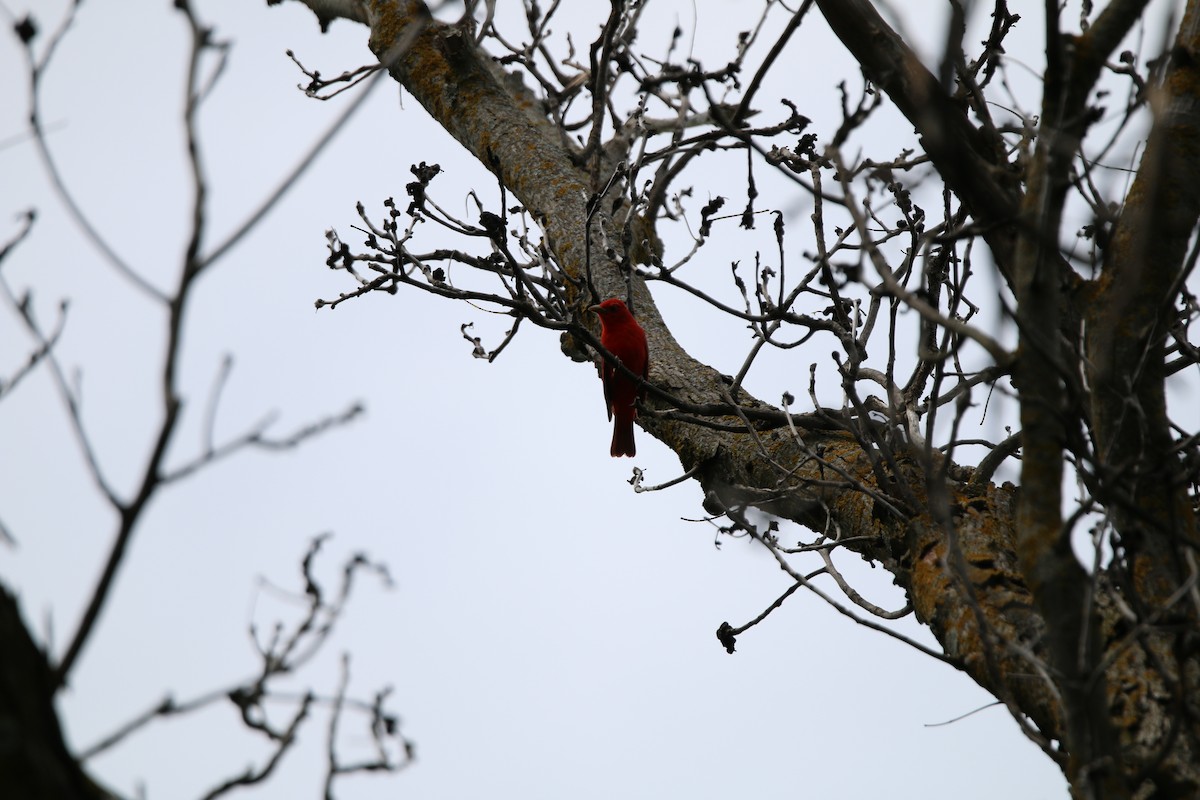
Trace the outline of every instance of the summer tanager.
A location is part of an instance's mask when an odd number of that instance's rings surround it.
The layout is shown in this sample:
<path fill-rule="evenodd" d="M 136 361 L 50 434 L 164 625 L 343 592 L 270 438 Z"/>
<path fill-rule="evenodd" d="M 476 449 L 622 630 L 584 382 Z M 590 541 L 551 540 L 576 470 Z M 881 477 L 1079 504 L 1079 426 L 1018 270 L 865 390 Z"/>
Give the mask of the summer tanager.
<path fill-rule="evenodd" d="M 589 309 L 598 315 L 601 325 L 601 345 L 631 372 L 645 379 L 648 373 L 648 350 L 645 333 L 623 301 L 617 298 L 611 298 Z M 610 453 L 613 457 L 636 455 L 633 421 L 637 416 L 635 402 L 644 396 L 644 387 L 608 361 L 602 361 L 601 372 L 609 418 L 615 421 Z"/>

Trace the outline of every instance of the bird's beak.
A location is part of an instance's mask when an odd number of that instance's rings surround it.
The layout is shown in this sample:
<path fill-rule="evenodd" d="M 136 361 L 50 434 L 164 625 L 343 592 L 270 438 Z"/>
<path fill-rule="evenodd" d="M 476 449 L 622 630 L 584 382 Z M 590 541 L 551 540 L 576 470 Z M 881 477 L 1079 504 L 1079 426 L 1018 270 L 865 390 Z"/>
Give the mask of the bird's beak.
<path fill-rule="evenodd" d="M 599 305 L 592 305 L 587 308 L 587 310 L 594 313 L 599 314 L 601 310 Z"/>

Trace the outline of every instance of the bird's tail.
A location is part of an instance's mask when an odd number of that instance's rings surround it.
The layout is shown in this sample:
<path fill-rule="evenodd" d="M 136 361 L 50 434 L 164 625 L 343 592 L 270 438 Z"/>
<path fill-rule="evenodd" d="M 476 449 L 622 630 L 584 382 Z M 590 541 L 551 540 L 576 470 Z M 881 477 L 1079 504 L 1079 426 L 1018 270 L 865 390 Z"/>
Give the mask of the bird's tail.
<path fill-rule="evenodd" d="M 610 451 L 611 456 L 615 457 L 624 456 L 636 456 L 636 449 L 634 439 L 634 427 L 632 417 L 627 417 L 623 415 L 614 415 L 614 421 L 613 436 Z"/>

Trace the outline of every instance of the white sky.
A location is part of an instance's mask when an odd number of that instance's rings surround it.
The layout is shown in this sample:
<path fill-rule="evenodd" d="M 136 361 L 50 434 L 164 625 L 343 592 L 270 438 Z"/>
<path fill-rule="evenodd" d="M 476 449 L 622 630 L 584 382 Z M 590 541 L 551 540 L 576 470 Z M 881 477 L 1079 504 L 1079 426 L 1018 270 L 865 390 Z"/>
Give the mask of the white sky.
<path fill-rule="evenodd" d="M 72 744 L 85 747 L 172 691 L 179 700 L 248 676 L 257 664 L 245 630 L 289 609 L 256 590 L 260 576 L 290 588 L 309 537 L 333 530 L 323 564 L 331 582 L 342 559 L 360 549 L 390 566 L 396 585 L 390 592 L 362 580 L 341 633 L 304 680 L 332 692 L 339 652 L 352 651 L 353 687 L 363 694 L 388 684 L 419 761 L 401 776 L 348 779 L 339 797 L 753 798 L 920 796 L 929 800 L 1065 797 L 1064 780 L 999 707 L 935 728 L 992 700 L 966 677 L 878 634 L 854 626 L 810 595 L 798 593 L 727 656 L 713 634 L 723 620 L 738 626 L 756 615 L 790 584 L 767 554 L 740 540 L 715 549 L 711 527 L 682 519 L 701 516 L 695 484 L 639 495 L 626 484 L 634 463 L 656 484 L 679 474 L 675 456 L 642 432 L 636 461 L 608 458 L 609 426 L 594 371 L 563 359 L 555 337 L 529 327 L 493 365 L 474 360 L 457 328 L 468 321 L 495 347 L 507 321 L 407 290 L 316 312 L 312 302 L 351 287 L 324 267 L 324 230 L 335 226 L 349 242 L 358 200 L 377 213 L 385 196 L 403 197 L 412 162 L 439 162 L 447 172 L 433 187 L 442 206 L 462 211 L 469 187 L 490 202 L 495 185 L 419 108 L 390 85 L 381 89 L 272 215 L 202 281 L 187 320 L 183 369 L 187 409 L 170 461 L 179 465 L 198 452 L 209 388 L 226 351 L 236 354 L 217 422 L 217 438 L 233 437 L 274 410 L 280 436 L 361 399 L 367 416 L 288 455 L 244 453 L 162 493 L 147 513 L 103 619 L 61 704 Z M 66 180 L 100 231 L 148 280 L 166 289 L 175 282 L 190 218 L 180 113 L 187 29 L 166 2 L 129 5 L 86 2 L 46 81 L 44 112 Z M 85 420 L 110 481 L 128 495 L 159 420 L 155 400 L 164 316 L 85 245 L 54 197 L 23 130 L 26 99 L 21 54 L 7 36 L 0 41 L 1 239 L 16 233 L 16 213 L 33 206 L 41 215 L 33 235 L 2 267 L 10 286 L 33 289 L 36 312 L 49 327 L 61 298 L 72 301 L 59 358 L 82 371 Z M 211 185 L 209 249 L 244 218 L 342 107 L 305 99 L 285 48 L 328 76 L 370 61 L 365 29 L 341 21 L 325 37 L 299 4 L 201 2 L 199 15 L 235 45 L 227 73 L 203 113 L 202 133 Z M 0 516 L 20 545 L 0 548 L 0 579 L 19 590 L 26 615 L 60 655 L 94 583 L 115 526 L 83 470 L 48 373 L 43 368 L 0 403 Z M 159 722 L 91 766 L 117 791 L 157 798 L 193 797 L 265 754 L 224 704 L 194 720 Z M 819 134 L 833 131 L 838 78 L 857 88 L 855 72 L 814 15 L 779 67 Z M 657 291 L 664 315 L 686 347 L 723 370 L 736 370 L 749 340 L 725 334 L 685 299 Z M 323 718 L 258 797 L 315 797 L 322 762 Z M 702 11 L 696 54 L 748 24 L 738 3 L 720 2 Z M 842 565 L 860 591 L 887 608 L 904 602 L 886 575 L 845 556 Z M 768 401 L 785 388 L 805 398 L 808 360 L 803 356 L 750 383 Z M 33 345 L 8 310 L 0 314 L 0 375 L 10 376 Z M 697 197 L 725 193 L 740 210 L 739 174 L 696 173 Z M 599 6 L 568 1 L 579 31 L 594 31 Z M 37 2 L 42 31 L 55 27 L 62 3 Z M 646 26 L 641 43 L 655 53 L 669 30 Z M 806 247 L 799 222 L 791 229 L 793 257 Z M 348 755 L 364 740 L 346 723 Z M 681 3 L 677 19 L 690 28 L 691 4 Z M 761 205 L 787 207 L 788 198 L 763 197 Z M 16 17 L 29 5 L 5 1 Z"/>

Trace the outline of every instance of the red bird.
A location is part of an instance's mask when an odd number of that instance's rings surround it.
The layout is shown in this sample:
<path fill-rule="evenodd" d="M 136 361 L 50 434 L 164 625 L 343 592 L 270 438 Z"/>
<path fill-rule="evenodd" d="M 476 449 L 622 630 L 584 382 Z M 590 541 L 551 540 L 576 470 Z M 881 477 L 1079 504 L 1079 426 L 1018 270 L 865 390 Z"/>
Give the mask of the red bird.
<path fill-rule="evenodd" d="M 598 315 L 601 325 L 601 345 L 631 372 L 645 379 L 648 373 L 648 350 L 645 333 L 623 301 L 617 298 L 611 298 L 588 309 Z M 605 359 L 601 364 L 601 373 L 609 418 L 615 421 L 610 453 L 613 457 L 636 454 L 633 421 L 637 416 L 635 402 L 644 396 L 644 387 Z"/>

